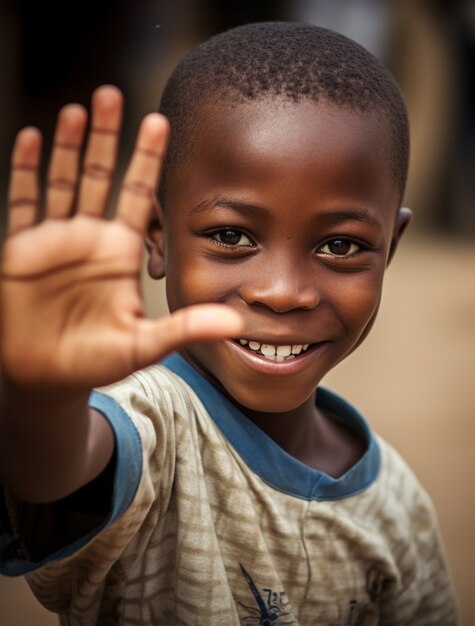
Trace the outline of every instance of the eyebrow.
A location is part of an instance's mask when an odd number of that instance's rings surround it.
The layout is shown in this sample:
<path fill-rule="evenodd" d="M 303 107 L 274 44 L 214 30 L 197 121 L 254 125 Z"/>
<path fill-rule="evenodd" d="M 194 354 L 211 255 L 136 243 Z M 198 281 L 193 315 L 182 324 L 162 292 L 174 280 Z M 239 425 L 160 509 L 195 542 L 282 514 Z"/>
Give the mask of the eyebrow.
<path fill-rule="evenodd" d="M 381 223 L 369 210 L 362 208 L 350 209 L 330 211 L 328 213 L 324 213 L 319 216 L 321 218 L 339 222 L 350 221 L 357 221 L 380 227 Z"/>
<path fill-rule="evenodd" d="M 217 208 L 228 208 L 246 215 L 253 214 L 259 214 L 266 215 L 267 211 L 264 207 L 246 203 L 226 198 L 217 198 L 208 199 L 202 202 L 193 208 L 191 212 L 210 212 Z M 373 226 L 381 227 L 381 223 L 368 209 L 362 208 L 347 208 L 349 209 L 332 210 L 319 214 L 317 219 L 333 222 L 358 221 Z"/>
<path fill-rule="evenodd" d="M 192 213 L 197 212 L 210 212 L 217 208 L 228 208 L 246 215 L 259 213 L 264 215 L 268 213 L 264 207 L 238 201 L 226 198 L 211 198 L 213 199 L 208 199 L 199 204 L 192 209 Z"/>

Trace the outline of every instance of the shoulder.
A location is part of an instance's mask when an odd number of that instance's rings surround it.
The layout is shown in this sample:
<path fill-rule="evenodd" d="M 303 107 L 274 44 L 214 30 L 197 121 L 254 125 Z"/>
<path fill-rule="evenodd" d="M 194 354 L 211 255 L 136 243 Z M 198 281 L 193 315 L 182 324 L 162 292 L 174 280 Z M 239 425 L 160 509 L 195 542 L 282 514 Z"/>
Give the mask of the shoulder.
<path fill-rule="evenodd" d="M 191 390 L 181 377 L 171 371 L 166 367 L 160 364 L 155 364 L 135 372 L 129 376 L 115 383 L 96 389 L 96 393 L 103 394 L 113 398 L 119 403 L 128 404 L 140 402 L 141 397 L 146 404 L 147 401 L 156 403 L 162 399 L 174 401 L 179 398 L 190 394 Z"/>
<path fill-rule="evenodd" d="M 136 372 L 124 379 L 108 386 L 96 389 L 91 396 L 91 405 L 98 410 L 105 413 L 108 418 L 111 413 L 123 412 L 135 423 L 145 419 L 153 422 L 162 421 L 185 415 L 201 409 L 201 403 L 193 390 L 181 377 L 162 365 L 156 364 Z"/>
<path fill-rule="evenodd" d="M 421 512 L 421 509 L 426 509 L 432 516 L 434 513 L 434 507 L 430 496 L 413 469 L 401 453 L 391 444 L 379 435 L 376 435 L 381 453 L 381 466 L 380 477 L 381 489 L 389 495 L 396 506 L 409 512 Z"/>
<path fill-rule="evenodd" d="M 126 471 L 128 467 L 142 466 L 142 470 L 155 475 L 162 472 L 166 459 L 172 466 L 178 440 L 185 441 L 191 446 L 194 429 L 192 425 L 198 416 L 205 420 L 206 412 L 192 388 L 181 378 L 162 365 L 157 364 L 138 371 L 124 379 L 110 385 L 96 389 L 91 395 L 89 402 L 90 406 L 104 415 L 114 432 L 116 451 L 120 466 Z"/>
<path fill-rule="evenodd" d="M 373 510 L 373 522 L 385 538 L 385 541 L 393 553 L 398 555 L 402 569 L 407 572 L 414 568 L 419 571 L 424 569 L 428 564 L 445 570 L 446 566 L 443 542 L 440 532 L 437 513 L 432 498 L 401 453 L 385 440 L 377 436 L 381 454 L 381 463 L 380 474 L 375 485 L 375 500 L 378 504 Z"/>

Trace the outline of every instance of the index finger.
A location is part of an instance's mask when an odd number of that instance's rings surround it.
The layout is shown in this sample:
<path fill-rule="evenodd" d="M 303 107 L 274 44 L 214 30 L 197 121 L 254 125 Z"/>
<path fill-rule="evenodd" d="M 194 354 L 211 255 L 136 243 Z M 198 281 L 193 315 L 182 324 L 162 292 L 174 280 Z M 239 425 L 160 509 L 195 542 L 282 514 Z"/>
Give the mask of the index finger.
<path fill-rule="evenodd" d="M 140 127 L 134 151 L 120 190 L 116 217 L 124 221 L 133 229 L 143 232 L 147 226 L 158 182 L 161 164 L 165 153 L 169 129 L 168 121 L 163 115 L 156 113 L 149 113 L 143 120 Z"/>

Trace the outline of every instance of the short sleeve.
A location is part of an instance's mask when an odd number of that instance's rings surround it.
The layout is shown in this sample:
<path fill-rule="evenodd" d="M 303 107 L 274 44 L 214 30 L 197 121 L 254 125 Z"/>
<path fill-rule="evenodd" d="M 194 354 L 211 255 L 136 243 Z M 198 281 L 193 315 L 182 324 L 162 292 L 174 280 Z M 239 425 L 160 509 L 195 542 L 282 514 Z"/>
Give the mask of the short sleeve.
<path fill-rule="evenodd" d="M 111 425 L 115 440 L 113 490 L 108 512 L 98 525 L 94 525 L 94 517 L 84 520 L 80 514 L 66 515 L 61 502 L 52 507 L 43 507 L 44 522 L 58 527 L 71 523 L 71 532 L 64 535 L 76 535 L 73 541 L 65 544 L 38 560 L 32 559 L 21 533 L 22 527 L 29 522 L 22 519 L 22 515 L 31 515 L 31 508 L 25 507 L 3 492 L 0 498 L 0 573 L 10 576 L 25 575 L 36 596 L 48 609 L 61 613 L 67 611 L 72 596 L 81 597 L 77 587 L 92 584 L 97 588 L 93 595 L 100 592 L 100 586 L 120 559 L 126 563 L 126 557 L 141 527 L 148 522 L 152 509 L 155 516 L 159 515 L 157 508 L 165 490 L 171 486 L 170 468 L 173 464 L 173 411 L 162 411 L 167 402 L 156 403 L 151 389 L 146 389 L 137 375 L 124 381 L 93 392 L 90 397 L 90 406 L 104 415 Z M 169 479 L 167 485 L 162 481 L 164 472 Z M 29 521 L 31 526 L 34 514 Z"/>

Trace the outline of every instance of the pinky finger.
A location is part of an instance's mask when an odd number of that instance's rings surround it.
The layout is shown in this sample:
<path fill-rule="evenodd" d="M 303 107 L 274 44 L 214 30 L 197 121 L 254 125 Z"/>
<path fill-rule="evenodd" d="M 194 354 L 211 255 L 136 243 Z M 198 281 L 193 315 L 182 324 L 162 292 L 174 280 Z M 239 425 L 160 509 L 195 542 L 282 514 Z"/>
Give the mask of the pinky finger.
<path fill-rule="evenodd" d="M 21 130 L 17 135 L 12 152 L 10 180 L 8 195 L 8 236 L 12 235 L 19 231 L 32 226 L 36 221 L 39 210 L 39 196 L 38 173 L 41 149 L 41 135 L 38 129 L 32 127 L 28 127 Z"/>

